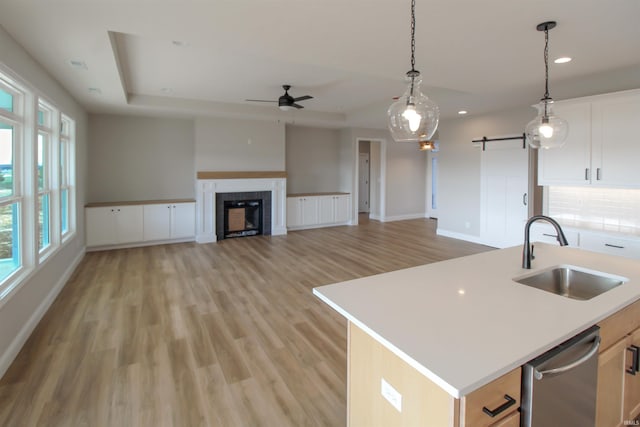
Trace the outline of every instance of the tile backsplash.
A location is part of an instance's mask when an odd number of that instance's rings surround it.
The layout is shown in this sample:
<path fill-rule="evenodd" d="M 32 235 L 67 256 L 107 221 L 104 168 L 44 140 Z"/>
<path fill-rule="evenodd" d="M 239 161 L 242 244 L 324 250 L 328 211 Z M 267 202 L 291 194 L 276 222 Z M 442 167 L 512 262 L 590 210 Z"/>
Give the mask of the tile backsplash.
<path fill-rule="evenodd" d="M 636 235 L 640 236 L 640 189 L 618 189 L 591 187 L 561 187 L 549 186 L 547 190 L 547 209 L 548 215 L 559 221 L 562 225 L 602 231 Z"/>

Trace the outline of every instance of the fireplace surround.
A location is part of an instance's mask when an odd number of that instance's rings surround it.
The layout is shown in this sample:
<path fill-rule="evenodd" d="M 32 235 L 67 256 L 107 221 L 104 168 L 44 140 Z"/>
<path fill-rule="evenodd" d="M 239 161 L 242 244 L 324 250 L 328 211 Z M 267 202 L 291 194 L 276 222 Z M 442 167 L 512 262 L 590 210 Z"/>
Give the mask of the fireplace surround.
<path fill-rule="evenodd" d="M 262 234 L 267 235 L 271 234 L 271 191 L 262 191 L 260 192 L 234 192 L 216 193 L 216 239 L 221 240 L 232 237 L 241 237 Z"/>
<path fill-rule="evenodd" d="M 237 193 L 250 192 L 254 193 L 269 192 L 271 199 L 270 208 L 266 208 L 263 201 L 263 234 L 267 234 L 264 229 L 270 227 L 270 235 L 282 235 L 287 234 L 286 221 L 286 172 L 198 172 L 196 186 L 196 242 L 201 243 L 217 242 L 219 227 L 224 227 L 223 217 L 224 211 L 224 205 L 221 211 L 218 210 L 218 195 L 222 193 Z M 222 217 L 222 221 L 217 220 Z"/>

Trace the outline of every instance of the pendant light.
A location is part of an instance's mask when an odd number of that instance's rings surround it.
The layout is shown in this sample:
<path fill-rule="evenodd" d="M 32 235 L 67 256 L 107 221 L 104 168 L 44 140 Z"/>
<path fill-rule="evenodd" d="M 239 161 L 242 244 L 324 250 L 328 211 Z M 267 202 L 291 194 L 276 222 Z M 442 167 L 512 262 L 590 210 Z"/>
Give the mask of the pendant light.
<path fill-rule="evenodd" d="M 408 84 L 406 92 L 394 103 L 388 108 L 388 126 L 393 138 L 397 142 L 418 142 L 430 140 L 437 128 L 439 119 L 439 107 L 420 91 L 421 79 L 420 72 L 415 69 L 415 0 L 411 0 L 411 70 L 406 73 Z"/>
<path fill-rule="evenodd" d="M 545 65 L 545 94 L 537 106 L 538 110 L 538 115 L 535 119 L 528 123 L 525 129 L 526 136 L 529 144 L 532 148 L 543 148 L 545 149 L 561 147 L 564 143 L 568 134 L 568 125 L 567 121 L 554 115 L 552 109 L 553 101 L 549 94 L 548 73 L 548 46 L 549 44 L 548 31 L 556 26 L 556 21 L 548 21 L 540 24 L 536 27 L 538 31 L 544 31 L 545 35 L 544 61 Z"/>

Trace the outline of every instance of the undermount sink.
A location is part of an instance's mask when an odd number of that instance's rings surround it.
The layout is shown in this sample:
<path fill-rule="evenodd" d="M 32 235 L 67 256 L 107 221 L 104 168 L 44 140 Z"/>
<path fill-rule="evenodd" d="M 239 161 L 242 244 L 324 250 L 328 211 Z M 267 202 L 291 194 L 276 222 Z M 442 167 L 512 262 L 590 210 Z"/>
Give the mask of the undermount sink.
<path fill-rule="evenodd" d="M 626 282 L 629 279 L 622 277 L 594 271 L 590 271 L 573 266 L 561 265 L 521 277 L 513 279 L 515 282 L 549 292 L 554 294 L 573 299 L 582 300 L 588 300 L 612 289 Z"/>

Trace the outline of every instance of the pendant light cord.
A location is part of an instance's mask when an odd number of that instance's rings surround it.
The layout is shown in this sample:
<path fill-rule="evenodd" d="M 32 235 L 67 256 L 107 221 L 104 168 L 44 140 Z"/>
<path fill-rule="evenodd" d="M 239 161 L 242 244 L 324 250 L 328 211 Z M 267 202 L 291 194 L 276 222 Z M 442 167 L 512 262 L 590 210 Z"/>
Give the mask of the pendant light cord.
<path fill-rule="evenodd" d="M 545 29 L 545 45 L 544 52 L 545 74 L 545 90 L 544 99 L 549 99 L 549 94 L 548 73 L 549 68 L 548 65 L 548 43 L 549 45 L 548 29 Z"/>
<path fill-rule="evenodd" d="M 415 0 L 411 0 L 411 72 L 415 72 L 415 16 Z"/>
<path fill-rule="evenodd" d="M 414 91 L 414 83 L 415 77 L 419 75 L 419 71 L 415 70 L 415 0 L 411 0 L 411 70 L 407 74 L 411 80 L 410 91 L 410 95 L 407 101 L 407 105 L 412 104 L 412 99 Z"/>

